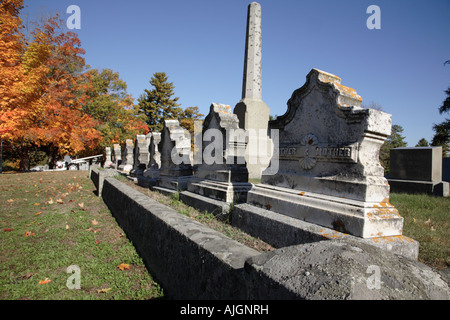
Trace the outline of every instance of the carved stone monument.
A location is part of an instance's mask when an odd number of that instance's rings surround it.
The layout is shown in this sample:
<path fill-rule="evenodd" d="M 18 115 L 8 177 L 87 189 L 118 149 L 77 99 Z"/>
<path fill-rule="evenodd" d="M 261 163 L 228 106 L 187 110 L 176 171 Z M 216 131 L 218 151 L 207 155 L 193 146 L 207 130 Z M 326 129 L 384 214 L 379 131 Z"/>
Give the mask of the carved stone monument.
<path fill-rule="evenodd" d="M 257 179 L 261 178 L 262 170 L 267 167 L 270 157 L 270 141 L 267 135 L 268 124 L 270 113 L 270 108 L 262 101 L 262 62 L 261 58 L 262 50 L 261 23 L 261 8 L 260 4 L 256 2 L 252 2 L 248 7 L 247 28 L 246 37 L 244 67 L 243 81 L 242 98 L 235 107 L 234 112 L 238 117 L 239 121 L 239 127 L 249 131 L 246 159 L 250 179 Z M 266 150 L 269 152 L 261 152 L 259 146 L 262 146 L 261 150 Z"/>
<path fill-rule="evenodd" d="M 150 155 L 149 154 L 149 142 L 146 136 L 147 135 L 137 135 L 136 139 L 135 150 L 134 161 L 133 174 L 134 176 L 138 176 L 143 175 L 144 170 L 146 170 L 148 164 Z"/>
<path fill-rule="evenodd" d="M 161 188 L 172 190 L 185 190 L 189 179 L 192 175 L 192 167 L 190 153 L 191 144 L 189 132 L 180 126 L 178 120 L 165 120 L 163 129 L 161 133 L 161 140 L 159 144 L 159 148 L 161 155 L 161 166 L 159 172 L 159 177 L 156 189 L 164 192 Z"/>
<path fill-rule="evenodd" d="M 110 168 L 113 164 L 112 160 L 111 159 L 111 148 L 109 147 L 105 147 L 105 159 L 106 159 L 104 164 L 104 168 Z"/>
<path fill-rule="evenodd" d="M 161 155 L 159 151 L 158 146 L 161 140 L 161 133 L 155 133 L 149 133 L 150 139 L 149 151 L 150 155 L 149 162 L 147 168 L 144 172 L 144 177 L 150 178 L 153 179 L 157 179 L 159 176 L 159 170 L 161 163 Z"/>
<path fill-rule="evenodd" d="M 121 148 L 120 144 L 114 144 L 113 147 L 114 154 L 113 155 L 114 159 L 113 157 L 114 165 L 115 169 L 119 169 L 118 168 L 121 163 L 122 157 Z"/>
<path fill-rule="evenodd" d="M 263 175 L 261 183 L 248 193 L 248 203 L 309 222 L 361 237 L 367 238 L 402 234 L 403 219 L 395 208 L 389 202 L 389 185 L 383 175 L 384 171 L 379 162 L 379 149 L 391 131 L 391 115 L 376 110 L 360 108 L 362 99 L 354 90 L 341 84 L 341 79 L 334 75 L 314 69 L 307 76 L 306 84 L 294 91 L 289 101 L 287 113 L 270 122 L 271 129 L 279 129 L 279 148 L 272 161 L 279 161 L 279 172 L 275 175 Z"/>
<path fill-rule="evenodd" d="M 228 204 L 241 202 L 245 202 L 247 193 L 252 185 L 248 181 L 248 172 L 245 163 L 245 133 L 243 129 L 239 129 L 238 119 L 236 115 L 231 112 L 231 107 L 227 105 L 213 103 L 210 107 L 210 111 L 203 123 L 201 153 L 203 157 L 201 164 L 197 166 L 194 176 L 190 181 L 187 188 L 190 192 L 206 197 L 203 202 L 198 201 L 193 203 L 187 199 L 182 199 L 189 204 L 196 204 L 202 208 L 209 211 L 209 199 L 213 199 L 225 202 Z M 206 206 L 201 204 L 206 202 Z M 189 194 L 185 192 L 184 195 Z"/>
<path fill-rule="evenodd" d="M 134 144 L 132 139 L 126 139 L 125 145 L 122 158 L 123 158 L 122 163 L 120 164 L 118 168 L 119 170 L 124 172 L 125 173 L 131 173 L 129 172 L 133 169 L 134 157 Z"/>

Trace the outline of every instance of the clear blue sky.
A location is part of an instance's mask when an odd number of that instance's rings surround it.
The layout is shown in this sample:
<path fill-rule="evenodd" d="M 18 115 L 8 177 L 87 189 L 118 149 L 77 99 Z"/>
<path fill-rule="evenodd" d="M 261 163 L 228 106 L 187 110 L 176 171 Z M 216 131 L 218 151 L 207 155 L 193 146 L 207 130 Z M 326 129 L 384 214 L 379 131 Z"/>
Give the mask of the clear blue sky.
<path fill-rule="evenodd" d="M 286 110 L 286 103 L 293 91 L 304 84 L 305 77 L 313 67 L 338 75 L 344 85 L 354 88 L 363 99 L 363 104 L 374 102 L 382 106 L 384 111 L 393 115 L 393 123 L 403 126 L 408 146 L 414 146 L 421 137 L 431 141 L 433 135 L 432 126 L 445 120 L 438 110 L 446 96 L 444 92 L 450 84 L 450 65 L 442 65 L 450 56 L 450 0 L 419 1 L 343 0 L 302 1 L 298 0 L 259 0 L 262 7 L 262 96 L 274 115 L 283 115 Z M 78 5 L 81 10 L 81 29 L 76 31 L 86 52 L 86 62 L 93 68 L 109 68 L 117 71 L 128 86 L 128 91 L 136 100 L 145 88 L 150 88 L 149 80 L 155 72 L 166 72 L 175 86 L 175 93 L 183 107 L 198 106 L 205 117 L 212 102 L 234 105 L 241 99 L 247 6 L 250 0 L 178 0 L 166 1 L 132 0 L 25 0 L 24 19 L 33 20 L 59 12 L 63 19 L 67 19 L 66 9 L 70 5 Z M 377 4 L 381 10 L 381 29 L 369 30 L 366 26 L 368 5 Z"/>

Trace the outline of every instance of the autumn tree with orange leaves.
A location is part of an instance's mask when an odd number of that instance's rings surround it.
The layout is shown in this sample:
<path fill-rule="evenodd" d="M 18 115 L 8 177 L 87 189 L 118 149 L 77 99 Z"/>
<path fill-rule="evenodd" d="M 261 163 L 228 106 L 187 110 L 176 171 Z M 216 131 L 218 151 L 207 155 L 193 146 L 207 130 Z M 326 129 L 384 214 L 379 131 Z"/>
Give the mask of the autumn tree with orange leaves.
<path fill-rule="evenodd" d="M 49 19 L 41 26 L 34 29 L 28 41 L 22 33 L 23 26 L 19 14 L 23 6 L 23 0 L 2 0 L 0 7 L 1 26 L 0 37 L 0 95 L 0 136 L 10 154 L 15 154 L 20 160 L 20 170 L 29 169 L 30 152 L 34 150 L 44 151 L 47 155 L 50 168 L 55 167 L 57 160 L 65 155 L 86 155 L 91 152 L 98 152 L 101 148 L 105 136 L 109 135 L 107 140 L 116 142 L 133 136 L 110 138 L 110 131 L 104 130 L 106 120 L 96 116 L 92 109 L 86 107 L 93 98 L 97 98 L 102 93 L 96 93 L 92 80 L 93 73 L 87 71 L 83 56 L 85 52 L 81 47 L 80 41 L 75 33 L 62 31 L 63 22 L 56 17 Z M 132 129 L 129 133 L 135 134 L 149 131 L 144 123 L 131 118 L 126 125 Z M 122 101 L 115 106 L 123 109 L 133 105 L 132 101 L 126 104 Z M 128 112 L 122 118 L 127 121 Z"/>

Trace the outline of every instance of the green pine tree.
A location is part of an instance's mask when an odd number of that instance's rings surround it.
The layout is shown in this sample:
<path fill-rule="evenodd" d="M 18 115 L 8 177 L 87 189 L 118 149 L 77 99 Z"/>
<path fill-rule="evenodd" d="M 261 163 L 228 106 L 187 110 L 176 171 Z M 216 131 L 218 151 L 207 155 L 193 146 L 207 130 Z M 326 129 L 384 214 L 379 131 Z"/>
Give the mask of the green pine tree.
<path fill-rule="evenodd" d="M 432 140 L 431 145 L 434 146 L 442 146 L 443 152 L 443 156 L 446 157 L 450 151 L 450 120 L 448 117 L 445 121 L 439 124 L 436 124 L 432 127 L 435 133 Z M 439 113 L 441 114 L 450 112 L 450 87 L 445 91 L 448 97 L 444 101 L 442 105 L 439 109 Z"/>
<path fill-rule="evenodd" d="M 402 134 L 404 130 L 402 126 L 393 124 L 392 127 L 392 131 L 391 135 L 387 138 L 385 142 L 382 146 L 380 150 L 380 162 L 382 166 L 383 166 L 385 170 L 385 174 L 388 174 L 390 170 L 390 150 L 394 148 L 405 147 L 408 145 L 404 140 L 405 138 Z"/>
<path fill-rule="evenodd" d="M 428 147 L 429 145 L 428 141 L 424 138 L 423 138 L 419 140 L 415 147 Z"/>
<path fill-rule="evenodd" d="M 171 98 L 174 94 L 174 84 L 168 81 L 168 76 L 163 72 L 156 72 L 150 80 L 150 84 L 154 88 L 150 90 L 145 89 L 145 93 L 138 98 L 138 112 L 145 114 L 146 122 L 151 132 L 158 132 L 162 130 L 164 122 L 164 120 L 174 119 L 178 119 L 181 115 L 183 111 L 179 106 L 181 105 L 177 103 L 178 97 Z"/>

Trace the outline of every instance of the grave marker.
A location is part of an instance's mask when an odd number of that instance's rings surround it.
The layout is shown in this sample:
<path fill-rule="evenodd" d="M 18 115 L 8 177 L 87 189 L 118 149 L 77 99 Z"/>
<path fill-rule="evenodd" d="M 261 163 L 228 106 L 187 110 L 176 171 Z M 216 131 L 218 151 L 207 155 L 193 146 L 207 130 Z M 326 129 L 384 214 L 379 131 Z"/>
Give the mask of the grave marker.
<path fill-rule="evenodd" d="M 413 148 L 396 148 L 390 150 L 390 168 L 389 183 L 393 192 L 420 193 L 434 194 L 440 196 L 449 196 L 449 186 L 448 182 L 442 181 L 442 166 L 443 162 L 442 155 L 442 147 L 415 147 Z"/>
<path fill-rule="evenodd" d="M 379 162 L 379 149 L 391 131 L 391 116 L 380 111 L 360 108 L 362 99 L 354 89 L 343 86 L 339 77 L 313 68 L 307 77 L 305 85 L 294 91 L 289 101 L 286 114 L 270 122 L 270 129 L 279 129 L 279 148 L 271 161 L 278 161 L 279 169 L 277 175 L 262 175 L 261 184 L 255 186 L 248 194 L 247 202 L 276 212 L 364 238 L 397 235 L 401 235 L 403 221 L 395 207 L 389 204 L 389 185 L 383 175 L 384 171 Z"/>

